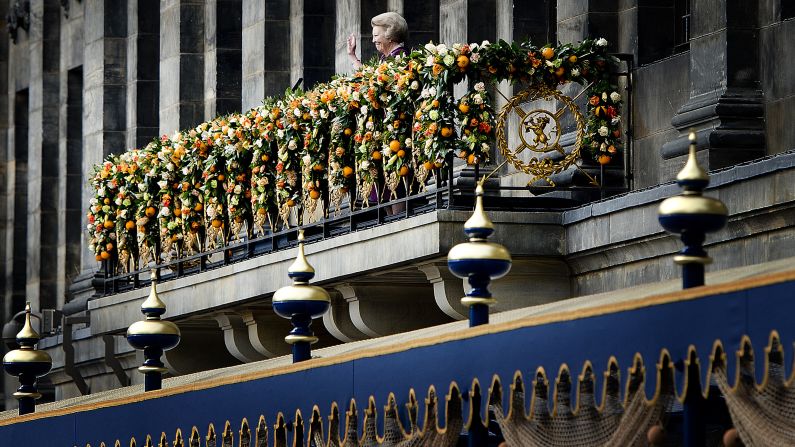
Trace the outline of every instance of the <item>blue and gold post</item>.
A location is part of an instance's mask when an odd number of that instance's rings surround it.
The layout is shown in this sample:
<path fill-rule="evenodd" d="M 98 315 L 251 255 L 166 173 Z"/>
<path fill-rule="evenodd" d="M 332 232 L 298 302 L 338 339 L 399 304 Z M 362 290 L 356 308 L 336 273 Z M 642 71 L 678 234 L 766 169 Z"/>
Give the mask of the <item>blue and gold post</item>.
<path fill-rule="evenodd" d="M 471 289 L 461 301 L 462 304 L 469 307 L 469 317 L 470 327 L 487 324 L 489 320 L 488 312 L 490 306 L 496 303 L 488 288 L 490 281 L 502 277 L 510 270 L 512 262 L 510 254 L 504 246 L 496 243 L 488 242 L 487 238 L 494 232 L 494 225 L 485 212 L 483 206 L 483 180 L 476 186 L 476 206 L 473 214 L 466 222 L 464 226 L 464 232 L 469 238 L 469 242 L 460 243 L 453 247 L 448 254 L 448 266 L 451 272 L 458 277 L 468 279 Z"/>
<path fill-rule="evenodd" d="M 36 383 L 37 378 L 45 375 L 51 370 L 52 362 L 50 355 L 43 351 L 35 349 L 35 345 L 40 340 L 40 336 L 33 328 L 31 324 L 31 304 L 27 302 L 25 310 L 25 324 L 15 338 L 19 348 L 8 352 L 3 359 L 3 367 L 8 374 L 19 378 L 20 386 L 13 395 L 19 402 L 19 415 L 29 414 L 35 412 L 35 401 L 42 396 L 37 390 Z"/>
<path fill-rule="evenodd" d="M 285 339 L 287 343 L 292 345 L 293 363 L 309 360 L 311 356 L 311 345 L 319 341 L 310 328 L 312 320 L 321 316 L 328 311 L 330 304 L 329 294 L 321 287 L 309 285 L 309 281 L 315 276 L 315 270 L 307 261 L 304 251 L 304 232 L 300 229 L 298 237 L 298 256 L 288 269 L 288 275 L 293 281 L 292 285 L 283 287 L 277 290 L 272 299 L 273 308 L 276 314 L 284 318 L 290 319 L 294 328 Z"/>
<path fill-rule="evenodd" d="M 178 345 L 181 337 L 180 330 L 173 322 L 161 320 L 161 316 L 166 312 L 166 307 L 157 294 L 157 279 L 156 272 L 153 268 L 150 294 L 141 306 L 141 312 L 146 316 L 145 320 L 135 322 L 128 328 L 127 339 L 131 346 L 144 351 L 145 360 L 139 371 L 145 375 L 145 391 L 159 390 L 162 386 L 162 374 L 168 370 L 160 359 L 165 350 L 169 350 Z"/>
<path fill-rule="evenodd" d="M 704 266 L 713 261 L 702 247 L 707 233 L 717 231 L 725 226 L 728 213 L 726 206 L 720 200 L 703 196 L 703 190 L 709 185 L 709 177 L 696 160 L 696 135 L 692 131 L 689 136 L 690 144 L 688 160 L 677 176 L 676 181 L 684 190 L 683 194 L 663 200 L 659 208 L 659 222 L 664 229 L 675 234 L 679 234 L 685 246 L 674 258 L 674 262 L 682 266 L 683 272 L 683 288 L 690 288 L 704 285 Z"/>

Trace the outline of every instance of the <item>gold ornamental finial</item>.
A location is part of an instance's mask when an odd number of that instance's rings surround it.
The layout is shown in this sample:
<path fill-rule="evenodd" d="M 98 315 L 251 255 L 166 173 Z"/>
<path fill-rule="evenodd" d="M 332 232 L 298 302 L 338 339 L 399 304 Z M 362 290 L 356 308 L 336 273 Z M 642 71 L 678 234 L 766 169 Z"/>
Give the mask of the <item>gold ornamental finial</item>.
<path fill-rule="evenodd" d="M 32 349 L 34 344 L 40 339 L 40 335 L 33 329 L 31 322 L 31 307 L 30 302 L 27 302 L 25 309 L 25 321 L 23 327 L 17 335 L 17 340 L 23 340 L 31 343 L 20 343 L 20 349 Z"/>
<path fill-rule="evenodd" d="M 474 236 L 467 230 L 474 230 L 481 229 L 486 230 L 490 235 L 494 228 L 494 225 L 484 210 L 483 201 L 484 190 L 483 186 L 484 180 L 480 180 L 477 184 L 475 191 L 476 198 L 475 209 L 471 217 L 465 222 L 464 226 L 465 232 L 471 236 Z M 480 233 L 475 236 L 480 237 Z"/>
<path fill-rule="evenodd" d="M 151 269 L 151 280 L 150 293 L 146 300 L 141 304 L 141 310 L 147 317 L 147 319 L 156 319 L 166 311 L 166 305 L 159 297 L 157 290 L 157 274 L 155 269 Z"/>
<path fill-rule="evenodd" d="M 687 183 L 695 183 L 699 186 L 703 184 L 702 190 L 710 180 L 708 175 L 699 164 L 696 157 L 696 133 L 692 131 L 689 134 L 689 140 L 690 142 L 688 159 L 684 167 L 678 174 L 676 178 L 677 182 L 684 183 L 685 190 L 689 190 Z"/>
<path fill-rule="evenodd" d="M 295 260 L 288 269 L 288 274 L 302 273 L 306 274 L 307 273 L 315 274 L 315 270 L 312 266 L 307 260 L 305 255 L 304 246 L 304 242 L 305 238 L 304 234 L 304 230 L 299 230 L 297 239 L 299 243 L 298 248 L 298 252 L 297 256 Z"/>

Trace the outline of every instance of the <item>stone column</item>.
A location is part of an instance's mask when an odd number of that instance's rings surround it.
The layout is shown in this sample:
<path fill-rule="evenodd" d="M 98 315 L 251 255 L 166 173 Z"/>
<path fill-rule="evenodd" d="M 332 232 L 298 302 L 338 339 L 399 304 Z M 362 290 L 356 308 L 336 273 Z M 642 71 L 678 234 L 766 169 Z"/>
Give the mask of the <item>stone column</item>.
<path fill-rule="evenodd" d="M 176 131 L 193 127 L 204 120 L 204 63 L 205 39 L 205 3 L 199 0 L 168 0 L 160 2 L 160 134 L 170 134 Z"/>
<path fill-rule="evenodd" d="M 760 5 L 760 68 L 760 76 L 765 102 L 766 141 L 768 154 L 775 154 L 795 148 L 795 129 L 792 125 L 795 114 L 795 80 L 792 70 L 782 70 L 781 61 L 792 61 L 795 53 L 792 37 L 795 33 L 795 20 L 784 20 L 787 12 L 780 9 L 786 3 L 773 0 L 761 0 Z M 795 3 L 790 2 L 789 14 L 792 14 Z"/>
<path fill-rule="evenodd" d="M 764 111 L 763 98 L 759 86 L 759 31 L 758 26 L 759 4 L 754 1 L 728 0 L 724 2 L 693 2 L 691 9 L 690 56 L 690 100 L 673 116 L 672 123 L 681 133 L 681 137 L 662 146 L 661 154 L 665 160 L 663 177 L 673 178 L 684 161 L 688 146 L 687 134 L 692 129 L 696 129 L 699 161 L 705 169 L 713 170 L 762 156 L 765 152 Z"/>
<path fill-rule="evenodd" d="M 336 15 L 337 19 L 335 22 L 336 26 L 335 37 L 335 68 L 337 73 L 352 73 L 352 66 L 347 54 L 347 37 L 352 34 L 360 35 L 362 22 L 361 7 L 360 0 L 337 0 Z M 361 48 L 363 40 L 361 38 L 356 46 Z M 369 27 L 369 19 L 367 19 L 367 24 Z"/>
<path fill-rule="evenodd" d="M 242 5 L 241 0 L 208 0 L 205 9 L 205 36 L 206 40 L 205 55 L 205 104 L 204 117 L 207 121 L 219 115 L 241 111 L 241 93 L 242 53 L 241 49 L 242 31 Z"/>
<path fill-rule="evenodd" d="M 12 201 L 12 189 L 9 181 L 12 177 L 9 172 L 10 165 L 9 161 L 12 157 L 8 150 L 13 147 L 10 136 L 11 121 L 12 117 L 10 107 L 14 104 L 10 99 L 11 93 L 9 75 L 9 52 L 10 38 L 8 33 L 0 33 L 0 282 L 0 292 L 3 296 L 10 297 L 10 276 L 13 266 L 9 244 L 13 230 L 12 212 L 9 212 L 9 205 Z M 0 306 L 0 321 L 7 321 L 9 299 Z M 0 0 L 0 11 L 7 11 L 9 4 L 8 0 Z M 6 19 L 4 14 L 0 14 L 0 29 L 6 29 Z"/>
<path fill-rule="evenodd" d="M 127 9 L 127 1 L 99 0 L 84 0 L 84 64 L 83 68 L 84 80 L 83 115 L 83 172 L 88 173 L 110 153 L 119 153 L 126 149 L 127 142 L 126 137 Z M 93 255 L 84 244 L 82 251 L 83 261 L 82 267 L 85 273 L 96 271 L 97 263 Z M 85 183 L 82 202 L 87 205 L 93 194 L 92 188 Z"/>
<path fill-rule="evenodd" d="M 59 178 L 62 174 L 59 157 L 60 83 L 60 34 L 61 8 L 58 0 L 44 0 L 43 15 L 42 54 L 43 52 L 42 81 L 41 163 L 40 204 L 40 233 L 34 236 L 39 238 L 38 243 L 31 246 L 39 249 L 39 309 L 47 308 L 52 309 L 62 307 L 65 288 L 63 258 L 58 256 L 58 233 L 61 226 L 58 214 L 60 196 L 62 192 L 59 188 Z"/>
<path fill-rule="evenodd" d="M 129 37 L 127 41 L 128 54 L 127 75 L 127 148 L 141 148 L 159 135 L 159 107 L 160 93 L 159 88 L 160 70 L 160 21 L 158 0 L 128 0 L 128 25 Z"/>
<path fill-rule="evenodd" d="M 265 97 L 278 95 L 290 86 L 290 43 L 291 39 L 290 24 L 290 0 L 242 0 L 242 109 L 246 110 L 259 105 Z"/>

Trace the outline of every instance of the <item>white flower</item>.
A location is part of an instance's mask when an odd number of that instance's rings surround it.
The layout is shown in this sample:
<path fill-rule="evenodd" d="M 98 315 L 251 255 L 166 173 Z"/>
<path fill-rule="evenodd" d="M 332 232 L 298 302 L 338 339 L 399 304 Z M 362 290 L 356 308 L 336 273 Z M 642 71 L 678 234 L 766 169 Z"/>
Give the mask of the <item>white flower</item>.
<path fill-rule="evenodd" d="M 426 60 L 425 65 L 428 66 L 432 66 L 435 64 L 435 60 L 434 56 L 430 55 L 429 55 Z"/>
<path fill-rule="evenodd" d="M 352 96 L 355 101 L 359 101 L 361 97 L 361 93 L 360 95 L 359 91 L 354 91 L 352 94 Z"/>
<path fill-rule="evenodd" d="M 371 121 L 367 121 L 365 125 L 365 128 L 369 130 L 372 130 L 374 126 L 373 122 Z"/>
<path fill-rule="evenodd" d="M 485 40 L 480 44 L 481 48 L 485 48 L 489 46 L 490 44 L 491 43 L 487 40 Z"/>
<path fill-rule="evenodd" d="M 362 170 L 366 170 L 368 169 L 370 165 L 369 161 L 364 160 L 360 165 L 360 167 Z"/>
<path fill-rule="evenodd" d="M 417 90 L 419 88 L 419 84 L 418 81 L 412 81 L 410 88 L 413 90 Z"/>
<path fill-rule="evenodd" d="M 362 105 L 360 109 L 360 113 L 363 115 L 366 115 L 368 112 L 368 107 L 366 105 Z"/>
<path fill-rule="evenodd" d="M 607 101 L 607 94 L 608 93 L 604 92 L 602 94 L 602 101 Z"/>
<path fill-rule="evenodd" d="M 603 137 L 605 137 L 608 135 L 609 131 L 607 127 L 605 126 L 601 126 L 598 130 L 599 135 Z"/>
<path fill-rule="evenodd" d="M 478 96 L 474 96 L 473 100 L 474 104 L 479 105 L 483 103 L 483 99 L 479 94 Z"/>
<path fill-rule="evenodd" d="M 434 87 L 430 87 L 428 90 L 429 96 L 434 97 L 436 96 L 437 92 L 436 88 Z"/>
<path fill-rule="evenodd" d="M 444 55 L 443 62 L 444 64 L 449 66 L 453 64 L 455 61 L 454 55 L 448 54 L 445 57 Z"/>
<path fill-rule="evenodd" d="M 304 107 L 308 107 L 310 104 L 310 102 L 307 98 L 303 99 L 301 103 Z"/>
<path fill-rule="evenodd" d="M 227 132 L 228 139 L 229 138 L 233 138 L 235 136 L 235 132 L 233 128 L 229 128 Z"/>
<path fill-rule="evenodd" d="M 470 56 L 470 58 L 471 62 L 476 63 L 480 62 L 479 61 L 480 55 L 479 53 L 472 53 Z"/>
<path fill-rule="evenodd" d="M 297 148 L 297 144 L 295 140 L 293 139 L 291 139 L 288 143 L 288 149 L 291 150 L 296 150 Z"/>
<path fill-rule="evenodd" d="M 189 174 L 189 170 L 188 167 L 184 167 L 182 170 L 183 175 L 187 175 Z"/>
<path fill-rule="evenodd" d="M 314 109 L 310 111 L 310 115 L 313 119 L 318 117 L 318 112 Z"/>
<path fill-rule="evenodd" d="M 114 202 L 117 206 L 120 206 L 122 203 L 122 199 L 120 198 L 116 198 Z"/>
<path fill-rule="evenodd" d="M 260 148 L 262 147 L 262 139 L 257 139 L 256 141 L 255 139 L 254 145 Z"/>
<path fill-rule="evenodd" d="M 578 77 L 580 74 L 580 72 L 578 68 L 573 68 L 571 71 L 571 76 L 574 77 Z"/>
<path fill-rule="evenodd" d="M 429 113 L 429 115 L 430 119 L 434 120 L 438 119 L 439 115 L 438 111 L 436 110 L 431 110 Z"/>
<path fill-rule="evenodd" d="M 481 152 L 488 152 L 490 150 L 490 146 L 486 143 L 482 143 L 481 146 Z"/>
<path fill-rule="evenodd" d="M 388 157 L 392 154 L 392 152 L 388 144 L 384 144 L 382 148 L 383 156 Z"/>
<path fill-rule="evenodd" d="M 322 119 L 326 119 L 328 117 L 328 113 L 325 109 L 321 109 L 320 112 L 320 118 Z"/>
<path fill-rule="evenodd" d="M 303 116 L 299 108 L 295 108 L 293 112 L 294 116 L 299 117 Z"/>
<path fill-rule="evenodd" d="M 446 55 L 448 49 L 445 44 L 444 45 L 443 43 L 436 46 L 436 51 L 442 56 Z"/>
<path fill-rule="evenodd" d="M 620 101 L 621 97 L 619 93 L 615 92 L 613 92 L 610 94 L 610 98 L 613 102 L 617 102 Z"/>
<path fill-rule="evenodd" d="M 612 125 L 616 125 L 620 122 L 620 118 L 619 116 L 615 116 L 617 117 L 612 118 L 611 123 Z"/>
<path fill-rule="evenodd" d="M 432 139 L 428 139 L 427 141 L 426 139 L 425 148 L 426 152 L 430 149 L 433 143 L 433 141 Z"/>
<path fill-rule="evenodd" d="M 159 181 L 157 183 L 160 189 L 164 189 L 167 187 L 168 183 L 167 181 L 163 180 Z"/>
<path fill-rule="evenodd" d="M 425 44 L 424 48 L 428 51 L 430 52 L 434 52 L 436 51 L 436 47 L 432 42 L 428 42 L 430 43 Z"/>
<path fill-rule="evenodd" d="M 407 148 L 411 148 L 412 146 L 412 139 L 410 138 L 406 138 L 404 142 L 404 143 Z"/>
<path fill-rule="evenodd" d="M 280 139 L 284 138 L 285 134 L 285 131 L 283 129 L 279 129 L 278 131 L 277 129 L 277 137 Z"/>
<path fill-rule="evenodd" d="M 310 155 L 305 155 L 302 157 L 302 161 L 305 166 L 309 166 L 311 162 L 311 158 Z"/>
<path fill-rule="evenodd" d="M 386 102 L 389 98 L 388 94 L 386 93 L 382 93 L 379 97 L 380 100 L 384 102 Z"/>
<path fill-rule="evenodd" d="M 608 42 L 605 38 L 600 38 L 596 40 L 595 44 L 598 46 L 602 47 L 607 46 Z"/>
<path fill-rule="evenodd" d="M 479 45 L 476 43 L 470 43 L 469 46 L 471 51 L 474 52 L 479 48 Z"/>
<path fill-rule="evenodd" d="M 166 167 L 168 171 L 174 171 L 175 167 L 176 166 L 172 163 L 168 163 Z"/>
<path fill-rule="evenodd" d="M 171 213 L 169 208 L 167 207 L 163 207 L 160 209 L 159 216 L 160 217 L 166 217 L 170 215 Z"/>
<path fill-rule="evenodd" d="M 240 194 L 242 191 L 241 185 L 239 184 L 237 184 L 233 190 L 234 194 Z"/>

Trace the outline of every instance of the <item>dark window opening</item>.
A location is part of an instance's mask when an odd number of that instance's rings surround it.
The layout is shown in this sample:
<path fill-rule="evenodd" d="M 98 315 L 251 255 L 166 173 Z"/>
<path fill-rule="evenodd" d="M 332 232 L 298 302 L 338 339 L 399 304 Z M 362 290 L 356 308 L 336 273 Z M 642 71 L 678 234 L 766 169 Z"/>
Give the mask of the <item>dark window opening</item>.
<path fill-rule="evenodd" d="M 690 0 L 676 0 L 674 15 L 676 22 L 674 46 L 674 54 L 689 50 L 690 31 L 691 23 L 691 4 Z"/>
<path fill-rule="evenodd" d="M 781 0 L 780 8 L 781 10 L 781 20 L 791 19 L 795 17 L 795 0 Z"/>
<path fill-rule="evenodd" d="M 23 310 L 26 300 L 27 266 L 28 190 L 28 122 L 29 100 L 28 89 L 16 93 L 14 104 L 14 170 L 15 174 L 14 189 L 13 237 L 12 292 L 10 315 Z"/>
<path fill-rule="evenodd" d="M 72 280 L 80 273 L 81 267 L 82 203 L 82 166 L 83 162 L 82 149 L 83 77 L 82 65 L 68 71 L 67 79 L 66 142 L 67 161 L 66 166 L 65 227 L 66 247 L 64 272 L 67 287 L 71 284 Z"/>

